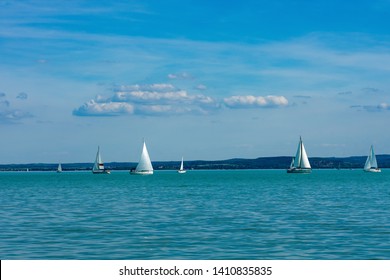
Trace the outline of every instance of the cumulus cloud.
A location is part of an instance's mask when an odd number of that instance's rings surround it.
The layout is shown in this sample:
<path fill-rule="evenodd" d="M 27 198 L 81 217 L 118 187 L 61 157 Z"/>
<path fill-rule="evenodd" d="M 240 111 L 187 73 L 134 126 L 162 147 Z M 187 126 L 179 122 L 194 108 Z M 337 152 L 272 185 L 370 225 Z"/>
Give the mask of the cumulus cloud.
<path fill-rule="evenodd" d="M 247 95 L 245 96 L 232 96 L 224 99 L 224 103 L 227 107 L 232 108 L 251 108 L 274 107 L 278 107 L 287 106 L 288 104 L 288 100 L 283 96 L 275 96 L 271 95 L 265 96 L 259 96 Z"/>
<path fill-rule="evenodd" d="M 119 86 L 115 87 L 113 94 L 107 97 L 99 95 L 72 111 L 74 116 L 108 116 L 131 115 L 172 115 L 195 114 L 207 115 L 218 111 L 222 108 L 273 108 L 288 106 L 288 100 L 283 96 L 275 96 L 271 95 L 265 96 L 232 96 L 221 100 L 217 100 L 209 96 L 202 94 L 192 94 L 185 90 L 177 88 L 171 84 L 151 84 L 147 85 L 141 85 Z"/>
<path fill-rule="evenodd" d="M 219 104 L 212 98 L 201 94 L 193 95 L 184 90 L 178 89 L 170 84 L 153 84 L 149 85 L 142 85 L 120 86 L 116 88 L 114 94 L 107 98 L 98 96 L 94 99 L 87 102 L 72 112 L 77 116 L 99 116 L 136 115 L 170 115 L 190 113 L 201 114 L 207 114 L 219 108 Z"/>
<path fill-rule="evenodd" d="M 130 104 L 125 103 L 113 102 L 106 102 L 100 103 L 94 100 L 90 100 L 78 108 L 73 111 L 73 114 L 77 116 L 114 116 L 126 114 L 132 114 L 134 111 L 134 106 Z"/>

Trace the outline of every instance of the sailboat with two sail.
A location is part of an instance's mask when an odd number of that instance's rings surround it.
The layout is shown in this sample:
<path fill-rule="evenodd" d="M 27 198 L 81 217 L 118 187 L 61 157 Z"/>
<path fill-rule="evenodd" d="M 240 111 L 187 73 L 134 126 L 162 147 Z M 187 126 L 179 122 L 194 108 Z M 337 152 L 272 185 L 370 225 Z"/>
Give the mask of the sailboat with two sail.
<path fill-rule="evenodd" d="M 182 156 L 182 158 L 180 168 L 180 169 L 176 171 L 181 174 L 187 173 L 186 172 L 186 170 L 184 168 L 184 161 Z"/>
<path fill-rule="evenodd" d="M 378 168 L 377 160 L 375 155 L 373 145 L 371 145 L 370 149 L 369 154 L 365 163 L 364 167 L 364 171 L 367 172 L 374 172 L 376 173 L 381 172 L 381 169 Z"/>
<path fill-rule="evenodd" d="M 92 173 L 95 174 L 110 174 L 110 170 L 106 169 L 102 160 L 100 152 L 100 148 L 98 145 L 98 150 L 96 156 L 93 168 L 92 169 Z"/>
<path fill-rule="evenodd" d="M 287 173 L 311 173 L 311 167 L 301 136 L 300 138 L 295 158 L 293 158 L 290 167 L 287 171 Z"/>
<path fill-rule="evenodd" d="M 143 141 L 143 146 L 141 156 L 139 161 L 138 164 L 135 169 L 131 169 L 130 172 L 130 174 L 135 175 L 152 175 L 153 173 L 153 168 L 149 155 L 146 145 L 145 141 Z"/>

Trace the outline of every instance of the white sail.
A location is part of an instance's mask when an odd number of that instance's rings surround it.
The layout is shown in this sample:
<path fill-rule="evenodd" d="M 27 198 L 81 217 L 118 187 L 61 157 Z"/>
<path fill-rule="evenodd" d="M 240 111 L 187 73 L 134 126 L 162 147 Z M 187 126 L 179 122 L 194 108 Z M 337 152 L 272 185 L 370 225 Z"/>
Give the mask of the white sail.
<path fill-rule="evenodd" d="M 98 145 L 98 150 L 96 156 L 93 168 L 93 172 L 94 171 L 104 170 L 104 166 L 103 162 L 101 158 L 100 152 L 100 148 Z"/>
<path fill-rule="evenodd" d="M 61 163 L 59 163 L 57 168 L 57 172 L 60 173 L 62 172 L 62 167 Z"/>
<path fill-rule="evenodd" d="M 311 171 L 311 167 L 305 148 L 301 136 L 299 141 L 296 154 L 292 161 L 288 170 L 289 173 L 308 173 Z"/>
<path fill-rule="evenodd" d="M 145 140 L 143 143 L 143 147 L 140 159 L 138 164 L 134 171 L 131 172 L 135 174 L 148 175 L 153 174 L 153 169 L 151 161 L 149 155 L 146 145 Z"/>
<path fill-rule="evenodd" d="M 368 171 L 371 167 L 371 161 L 370 157 L 371 155 L 370 153 L 366 160 L 364 168 L 364 170 Z"/>
<path fill-rule="evenodd" d="M 371 145 L 370 149 L 369 154 L 365 163 L 364 170 L 364 171 L 375 172 L 380 172 L 380 170 L 378 167 L 378 166 L 374 150 L 373 145 Z"/>
<path fill-rule="evenodd" d="M 105 170 L 104 164 L 101 157 L 100 151 L 100 147 L 98 145 L 98 150 L 96 156 L 94 164 L 92 171 L 92 172 L 96 174 L 105 173 L 110 173 L 110 171 L 106 169 Z"/>
<path fill-rule="evenodd" d="M 180 168 L 178 171 L 178 173 L 186 173 L 186 170 L 184 168 L 184 160 L 182 156 L 182 158 Z"/>
<path fill-rule="evenodd" d="M 311 168 L 310 162 L 309 162 L 307 154 L 303 143 L 302 140 L 300 140 L 301 144 L 301 151 L 302 149 L 301 155 L 302 153 L 301 158 L 301 166 L 299 167 L 304 168 Z"/>
<path fill-rule="evenodd" d="M 301 139 L 298 144 L 296 155 L 294 159 L 294 167 L 296 168 L 300 168 L 301 162 L 301 154 L 302 156 L 301 150 L 302 152 L 301 145 Z"/>

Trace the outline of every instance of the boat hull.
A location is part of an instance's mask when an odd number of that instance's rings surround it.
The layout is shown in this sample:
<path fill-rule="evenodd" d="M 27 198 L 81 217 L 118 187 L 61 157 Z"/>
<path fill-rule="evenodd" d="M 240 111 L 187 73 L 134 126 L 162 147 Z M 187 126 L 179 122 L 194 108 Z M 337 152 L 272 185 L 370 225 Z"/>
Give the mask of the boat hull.
<path fill-rule="evenodd" d="M 140 170 L 142 171 L 131 170 L 130 173 L 132 175 L 153 175 L 153 170 Z"/>
<path fill-rule="evenodd" d="M 105 170 L 100 170 L 94 171 L 93 169 L 92 173 L 95 174 L 109 174 L 112 172 L 109 170 L 103 169 Z"/>
<path fill-rule="evenodd" d="M 287 173 L 292 173 L 303 174 L 307 174 L 311 173 L 311 169 L 307 168 L 291 168 L 287 170 Z"/>
<path fill-rule="evenodd" d="M 180 174 L 182 174 L 186 173 L 186 170 L 178 170 L 177 172 Z"/>
<path fill-rule="evenodd" d="M 365 172 L 378 173 L 382 172 L 381 171 L 381 169 L 377 168 L 373 168 L 369 169 L 364 169 Z"/>

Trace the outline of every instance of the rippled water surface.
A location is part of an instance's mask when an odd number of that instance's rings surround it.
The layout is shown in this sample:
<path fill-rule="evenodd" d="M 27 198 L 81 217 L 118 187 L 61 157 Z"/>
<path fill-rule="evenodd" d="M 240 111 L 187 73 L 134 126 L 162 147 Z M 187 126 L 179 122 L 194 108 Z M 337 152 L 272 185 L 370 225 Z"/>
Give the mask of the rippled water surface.
<path fill-rule="evenodd" d="M 240 170 L 236 171 L 190 171 L 185 174 L 178 174 L 172 171 L 158 171 L 152 176 L 133 176 L 125 172 L 114 172 L 109 175 L 94 175 L 88 172 L 64 172 L 60 174 L 44 172 L 0 172 L 0 259 L 7 259 L 390 259 L 390 170 L 384 170 L 379 174 L 367 174 L 360 170 L 314 170 L 312 174 L 288 174 L 283 170 Z"/>

